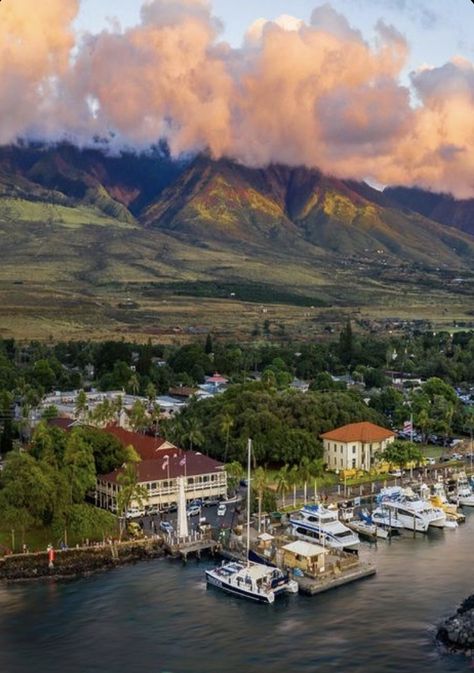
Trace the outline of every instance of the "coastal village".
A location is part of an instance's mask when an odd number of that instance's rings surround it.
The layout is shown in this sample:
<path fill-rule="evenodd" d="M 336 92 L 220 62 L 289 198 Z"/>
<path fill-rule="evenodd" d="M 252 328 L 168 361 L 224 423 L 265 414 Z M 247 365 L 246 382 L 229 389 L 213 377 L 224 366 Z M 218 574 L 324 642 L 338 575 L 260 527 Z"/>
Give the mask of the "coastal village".
<path fill-rule="evenodd" d="M 100 552 L 108 557 L 103 567 L 140 558 L 166 554 L 183 559 L 206 554 L 224 559 L 208 582 L 222 587 L 221 576 L 231 577 L 227 587 L 233 594 L 232 577 L 242 575 L 251 584 L 252 568 L 266 567 L 279 574 L 280 584 L 311 596 L 374 575 L 377 567 L 358 552 L 366 544 L 390 544 L 394 536 L 428 534 L 431 528 L 455 528 L 465 520 L 464 508 L 474 507 L 472 475 L 472 440 L 452 440 L 452 446 L 463 448 L 463 454 L 452 452 L 445 463 L 417 454 L 405 461 L 403 470 L 396 466 L 389 448 L 404 441 L 412 447 L 415 430 L 410 420 L 398 432 L 367 421 L 349 423 L 321 433 L 324 466 L 338 479 L 321 489 L 309 473 L 303 485 L 282 488 L 277 479 L 266 485 L 274 495 L 275 512 L 262 511 L 263 488 L 252 484 L 256 470 L 250 468 L 246 479 L 244 471 L 235 473 L 235 465 L 227 465 L 199 451 L 181 448 L 151 428 L 150 404 L 147 398 L 119 391 L 101 392 L 95 390 L 58 392 L 44 396 L 32 417 L 36 424 L 44 411 L 54 408 L 58 415 L 47 417 L 47 426 L 68 434 L 83 426 L 93 426 L 125 447 L 132 447 L 136 457 L 133 488 L 123 481 L 126 465 L 97 476 L 95 485 L 85 496 L 90 504 L 120 518 L 120 540 L 105 539 L 84 547 L 76 542 L 74 563 L 67 565 L 71 550 L 63 538 L 59 547 L 33 553 L 8 551 L 0 562 L 0 578 L 63 575 L 97 567 Z M 214 371 L 199 387 L 179 386 L 152 401 L 160 420 L 179 415 L 187 405 L 223 394 L 230 386 L 229 379 Z M 265 571 L 258 578 L 258 597 L 266 590 L 273 598 L 279 585 L 275 578 L 267 586 Z M 148 425 L 141 432 L 133 431 L 133 410 L 142 405 Z M 304 394 L 310 384 L 297 380 L 290 385 Z M 392 380 L 402 387 L 404 378 L 391 371 Z M 129 494 L 123 507 L 123 494 L 128 488 Z M 33 558 L 33 564 L 25 563 L 26 556 Z M 251 505 L 250 492 L 258 503 Z"/>

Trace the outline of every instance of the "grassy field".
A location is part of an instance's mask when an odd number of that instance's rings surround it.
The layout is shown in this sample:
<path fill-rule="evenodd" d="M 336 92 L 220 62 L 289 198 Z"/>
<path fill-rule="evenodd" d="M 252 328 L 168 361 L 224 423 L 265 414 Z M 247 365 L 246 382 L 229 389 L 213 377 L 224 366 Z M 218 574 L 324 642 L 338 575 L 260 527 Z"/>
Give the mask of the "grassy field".
<path fill-rule="evenodd" d="M 455 324 L 474 325 L 474 293 L 468 294 L 432 273 L 428 274 L 429 285 L 419 286 L 420 271 L 344 261 L 324 253 L 305 255 L 305 248 L 268 253 L 264 247 L 239 245 L 193 244 L 157 231 L 151 231 L 109 219 L 92 208 L 71 209 L 64 206 L 54 206 L 54 212 L 46 222 L 36 223 L 35 204 L 28 204 L 28 212 L 23 214 L 20 203 L 15 203 L 16 211 L 0 220 L 0 336 L 44 340 L 122 337 L 142 341 L 151 338 L 164 343 L 181 342 L 210 331 L 223 338 L 249 339 L 255 333 L 261 334 L 267 321 L 273 338 L 311 338 L 339 329 L 350 316 L 355 322 L 370 321 L 376 330 L 390 329 L 385 325 L 396 320 L 423 320 L 429 322 L 433 329 L 456 329 Z"/>

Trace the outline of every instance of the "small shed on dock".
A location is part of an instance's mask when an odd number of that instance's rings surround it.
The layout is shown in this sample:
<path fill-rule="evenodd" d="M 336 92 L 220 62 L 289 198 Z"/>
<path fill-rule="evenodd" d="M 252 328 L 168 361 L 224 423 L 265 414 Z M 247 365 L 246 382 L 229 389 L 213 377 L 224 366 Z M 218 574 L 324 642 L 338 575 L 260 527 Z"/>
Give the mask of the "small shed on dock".
<path fill-rule="evenodd" d="M 313 576 L 325 571 L 325 560 L 328 550 L 319 545 L 307 542 L 301 540 L 297 540 L 282 547 L 280 551 L 281 555 L 281 563 L 283 567 L 290 569 L 299 569 L 305 573 Z"/>

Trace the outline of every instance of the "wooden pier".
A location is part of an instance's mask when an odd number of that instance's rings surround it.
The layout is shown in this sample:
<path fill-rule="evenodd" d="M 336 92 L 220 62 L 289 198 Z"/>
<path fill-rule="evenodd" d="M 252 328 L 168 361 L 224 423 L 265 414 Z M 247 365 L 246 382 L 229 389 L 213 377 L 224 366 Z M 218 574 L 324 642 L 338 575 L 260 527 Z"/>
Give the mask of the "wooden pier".
<path fill-rule="evenodd" d="M 163 547 L 168 554 L 175 558 L 180 558 L 187 562 L 188 555 L 194 555 L 199 559 L 203 553 L 209 553 L 213 554 L 218 546 L 218 542 L 209 536 L 192 535 L 180 540 L 174 536 L 167 536 L 163 538 Z"/>

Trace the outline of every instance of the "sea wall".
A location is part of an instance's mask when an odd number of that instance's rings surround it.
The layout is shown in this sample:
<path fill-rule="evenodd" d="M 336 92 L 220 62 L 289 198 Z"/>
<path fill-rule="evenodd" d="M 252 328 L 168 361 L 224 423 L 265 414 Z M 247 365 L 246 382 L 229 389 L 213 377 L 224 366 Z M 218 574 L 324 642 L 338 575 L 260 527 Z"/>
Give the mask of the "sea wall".
<path fill-rule="evenodd" d="M 162 556 L 164 552 L 161 538 L 148 538 L 144 540 L 121 542 L 115 542 L 98 546 L 81 547 L 55 551 L 52 566 L 50 566 L 50 559 L 48 551 L 43 552 L 11 555 L 0 558 L 0 580 L 9 581 L 28 580 L 52 577 L 63 578 L 90 573 L 124 564 Z"/>

